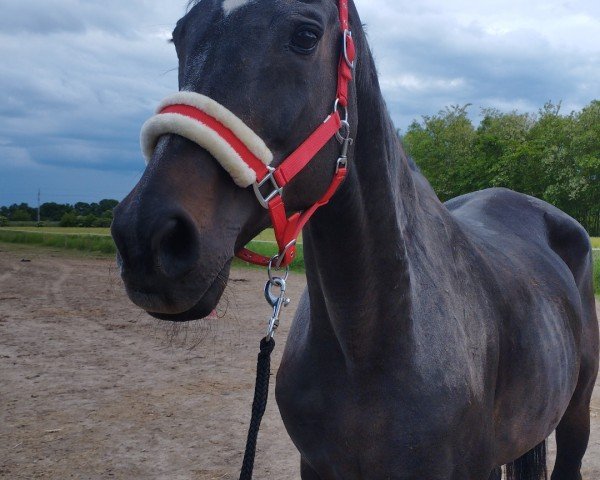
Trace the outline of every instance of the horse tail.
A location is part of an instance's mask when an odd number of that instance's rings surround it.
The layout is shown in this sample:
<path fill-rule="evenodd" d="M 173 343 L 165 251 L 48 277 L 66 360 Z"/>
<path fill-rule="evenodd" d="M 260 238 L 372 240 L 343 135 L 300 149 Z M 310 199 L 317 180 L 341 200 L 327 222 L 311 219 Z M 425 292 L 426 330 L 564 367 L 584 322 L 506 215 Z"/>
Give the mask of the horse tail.
<path fill-rule="evenodd" d="M 524 455 L 513 462 L 506 465 L 506 480 L 547 480 L 546 447 L 546 441 L 545 440 Z"/>

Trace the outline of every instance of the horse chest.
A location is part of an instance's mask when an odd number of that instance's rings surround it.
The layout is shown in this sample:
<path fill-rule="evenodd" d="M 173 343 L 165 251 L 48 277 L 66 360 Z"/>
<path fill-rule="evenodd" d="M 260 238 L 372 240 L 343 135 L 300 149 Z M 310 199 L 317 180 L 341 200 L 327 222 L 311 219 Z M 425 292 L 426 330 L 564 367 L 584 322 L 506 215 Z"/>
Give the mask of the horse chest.
<path fill-rule="evenodd" d="M 313 466 L 321 465 L 320 471 L 327 470 L 327 478 L 353 478 L 352 467 L 360 453 L 359 448 L 362 429 L 369 424 L 368 412 L 359 408 L 352 380 L 343 369 L 342 365 L 337 365 L 335 361 L 322 363 L 322 367 L 317 367 L 305 357 L 305 350 L 301 358 L 284 358 L 278 374 L 277 383 L 277 400 L 280 411 L 288 432 L 304 458 Z"/>
<path fill-rule="evenodd" d="M 329 364 L 317 369 L 311 368 L 301 362 L 284 362 L 280 368 L 277 380 L 277 400 L 280 410 L 288 428 L 297 432 L 301 438 L 316 437 L 313 439 L 336 437 L 348 428 L 348 423 L 345 419 L 349 417 L 352 410 L 353 395 L 349 385 L 349 380 L 343 372 L 335 371 Z"/>
<path fill-rule="evenodd" d="M 288 432 L 304 459 L 317 471 L 322 478 L 358 478 L 356 461 L 360 453 L 357 447 L 357 440 L 360 436 L 360 425 L 366 421 L 353 405 L 352 393 L 342 379 L 334 379 L 329 382 L 313 377 L 311 381 L 293 385 L 287 383 L 285 371 L 279 375 L 277 387 L 277 399 L 280 411 Z M 291 374 L 293 378 L 306 380 L 307 377 Z"/>
<path fill-rule="evenodd" d="M 394 380 L 390 372 L 367 376 L 352 376 L 334 361 L 324 362 L 317 369 L 303 354 L 295 358 L 284 358 L 277 380 L 277 399 L 280 411 L 288 432 L 304 458 L 317 470 L 322 478 L 365 478 L 365 471 L 381 473 L 371 478 L 388 478 L 389 472 L 405 472 L 414 464 L 417 471 L 424 464 L 428 465 L 438 461 L 429 456 L 445 455 L 452 446 L 444 443 L 437 451 L 422 451 L 424 445 L 446 441 L 453 422 L 457 417 L 445 403 L 448 397 L 432 391 L 426 384 L 416 389 L 414 379 Z M 429 417 L 429 409 L 441 413 L 445 408 L 448 413 L 445 419 L 437 415 Z M 413 462 L 421 456 L 422 462 Z"/>

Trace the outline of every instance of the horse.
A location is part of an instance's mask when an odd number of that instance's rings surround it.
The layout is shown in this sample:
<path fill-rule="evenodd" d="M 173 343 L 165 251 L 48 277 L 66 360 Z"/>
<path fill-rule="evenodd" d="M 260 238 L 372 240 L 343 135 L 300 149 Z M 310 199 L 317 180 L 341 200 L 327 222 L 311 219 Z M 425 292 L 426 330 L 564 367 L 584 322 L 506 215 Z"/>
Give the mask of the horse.
<path fill-rule="evenodd" d="M 551 480 L 581 480 L 580 469 L 590 432 L 590 400 L 598 369 L 598 328 L 592 284 L 591 246 L 585 230 L 573 219 L 542 200 L 501 188 L 479 191 L 442 203 L 401 145 L 381 93 L 375 64 L 355 5 L 345 0 L 202 0 L 191 4 L 172 34 L 179 61 L 179 89 L 213 99 L 259 136 L 272 154 L 271 165 L 276 167 L 330 115 L 348 34 L 341 43 L 339 9 L 347 7 L 356 57 L 347 100 L 340 116 L 353 143 L 347 142 L 347 170 L 344 181 L 328 203 L 315 211 L 302 230 L 307 286 L 295 314 L 276 380 L 276 399 L 286 428 L 300 455 L 302 480 L 355 479 L 499 480 L 503 464 L 511 480 L 546 479 L 545 439 L 556 429 L 557 455 Z M 153 316 L 170 322 L 205 318 L 216 306 L 224 290 L 234 255 L 272 222 L 250 188 L 240 188 L 214 150 L 178 132 L 158 136 L 142 179 L 116 209 L 112 226 L 121 273 L 130 300 Z M 339 167 L 339 143 L 331 138 L 287 186 L 276 191 L 285 201 L 287 215 L 307 210 L 324 195 Z"/>

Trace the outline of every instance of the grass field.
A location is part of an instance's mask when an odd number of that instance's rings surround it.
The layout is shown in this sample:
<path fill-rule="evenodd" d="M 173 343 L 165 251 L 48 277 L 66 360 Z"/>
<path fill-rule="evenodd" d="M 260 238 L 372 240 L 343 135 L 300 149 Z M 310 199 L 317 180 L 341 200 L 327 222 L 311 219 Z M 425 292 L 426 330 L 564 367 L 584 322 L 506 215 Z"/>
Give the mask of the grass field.
<path fill-rule="evenodd" d="M 110 236 L 110 228 L 97 228 L 75 227 L 46 227 L 24 226 L 11 226 L 2 228 L 2 231 L 7 231 L 30 232 L 48 234 L 73 235 L 85 235 L 106 236 Z M 274 234 L 271 228 L 260 234 L 256 239 L 258 241 L 274 242 Z"/>
<path fill-rule="evenodd" d="M 68 249 L 89 252 L 109 254 L 114 254 L 116 250 L 112 237 L 108 234 L 100 232 L 96 233 L 88 231 L 96 229 L 74 229 L 82 231 L 68 233 L 66 229 L 61 229 L 60 233 L 53 232 L 55 227 L 41 228 L 34 228 L 20 227 L 10 228 L 4 227 L 0 229 L 0 242 L 35 245 Z"/>
<path fill-rule="evenodd" d="M 600 251 L 595 251 L 593 252 L 594 264 L 594 280 L 595 290 L 596 294 L 600 294 Z"/>
<path fill-rule="evenodd" d="M 36 245 L 75 250 L 84 252 L 114 255 L 117 251 L 110 235 L 110 228 L 72 228 L 50 227 L 2 227 L 0 231 L 0 242 Z M 268 256 L 273 256 L 276 252 L 273 230 L 269 229 L 259 235 L 249 246 L 253 251 Z M 600 294 L 600 250 L 593 253 L 595 287 L 596 293 Z M 293 271 L 304 271 L 303 246 L 300 239 L 297 249 L 297 257 L 292 266 Z M 600 248 L 600 237 L 592 238 L 592 244 L 594 248 Z M 246 264 L 237 259 L 236 264 Z"/>
<path fill-rule="evenodd" d="M 34 232 L 36 233 L 70 235 L 74 234 L 83 235 L 110 236 L 110 228 L 96 228 L 74 227 L 46 227 L 24 226 L 9 226 L 2 229 L 4 231 Z"/>
<path fill-rule="evenodd" d="M 35 245 L 81 251 L 82 252 L 97 253 L 113 255 L 117 252 L 108 228 L 72 228 L 50 227 L 2 227 L 0 231 L 0 242 Z M 259 235 L 248 247 L 252 250 L 266 256 L 274 256 L 277 252 L 273 231 L 269 229 Z M 295 271 L 304 271 L 303 247 L 300 241 L 297 247 L 297 258 L 290 268 Z M 236 259 L 236 264 L 247 264 Z"/>

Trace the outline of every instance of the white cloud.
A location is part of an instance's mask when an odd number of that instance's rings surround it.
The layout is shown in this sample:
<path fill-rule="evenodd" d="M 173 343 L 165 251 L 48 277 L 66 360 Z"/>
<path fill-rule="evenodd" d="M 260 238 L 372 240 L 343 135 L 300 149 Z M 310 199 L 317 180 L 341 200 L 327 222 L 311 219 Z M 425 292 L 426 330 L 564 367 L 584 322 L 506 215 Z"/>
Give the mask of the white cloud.
<path fill-rule="evenodd" d="M 23 148 L 13 147 L 0 143 L 0 168 L 5 169 L 11 168 L 12 169 L 32 168 L 39 167 L 39 165 L 32 161 L 28 151 Z"/>
<path fill-rule="evenodd" d="M 536 111 L 546 100 L 563 101 L 564 109 L 580 109 L 599 95 L 600 85 L 600 3 L 593 1 L 490 0 L 485 2 L 425 0 L 419 2 L 371 0 L 357 0 L 357 6 L 365 23 L 378 65 L 382 87 L 395 120 L 404 129 L 414 118 L 435 113 L 446 105 L 473 103 L 475 115 L 480 107 Z"/>
<path fill-rule="evenodd" d="M 388 90 L 399 89 L 403 89 L 410 92 L 425 92 L 434 89 L 441 91 L 454 91 L 464 87 L 466 83 L 464 78 L 443 78 L 431 76 L 421 76 L 413 74 L 401 74 L 396 76 L 385 76 L 380 81 L 382 88 Z"/>
<path fill-rule="evenodd" d="M 21 2 L 0 0 L 0 58 L 4 59 L 0 73 L 0 177 L 13 179 L 0 183 L 1 202 L 18 201 L 22 191 L 16 169 L 28 168 L 30 181 L 45 183 L 64 194 L 85 184 L 83 172 L 99 172 L 114 196 L 123 196 L 138 177 L 143 165 L 138 143 L 139 128 L 159 100 L 177 87 L 177 61 L 173 46 L 166 43 L 178 18 L 185 12 L 185 1 L 149 0 L 46 0 L 42 2 Z M 473 116 L 483 107 L 536 111 L 546 100 L 563 101 L 563 110 L 578 109 L 600 94 L 600 2 L 574 0 L 489 0 L 484 2 L 427 0 L 355 0 L 374 50 L 385 98 L 399 127 L 404 128 L 415 118 L 435 113 L 447 105 L 471 103 Z M 49 180 L 49 172 L 60 172 L 63 181 Z"/>

